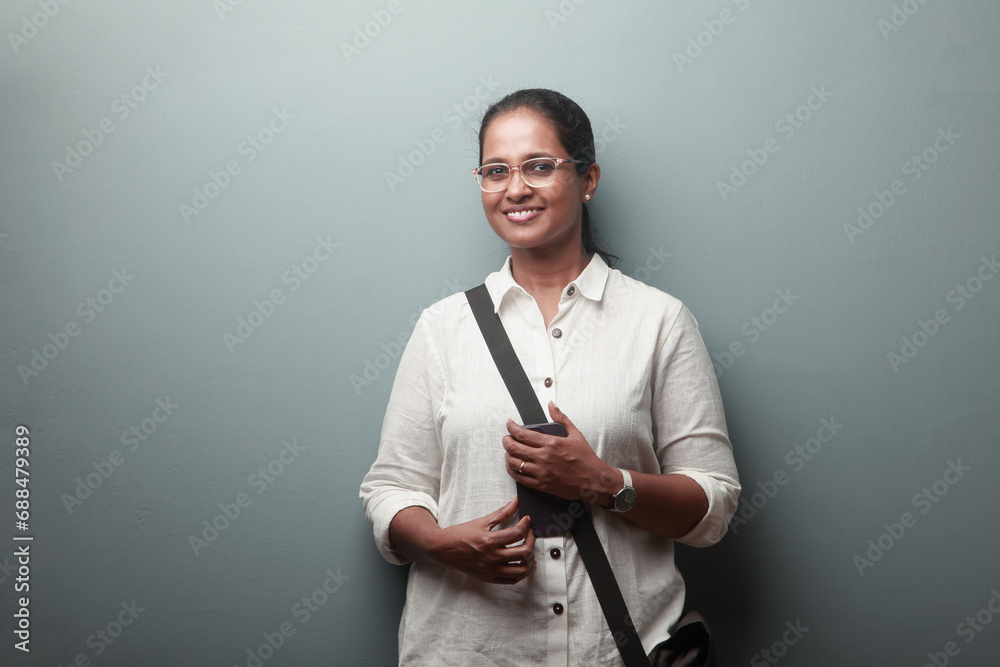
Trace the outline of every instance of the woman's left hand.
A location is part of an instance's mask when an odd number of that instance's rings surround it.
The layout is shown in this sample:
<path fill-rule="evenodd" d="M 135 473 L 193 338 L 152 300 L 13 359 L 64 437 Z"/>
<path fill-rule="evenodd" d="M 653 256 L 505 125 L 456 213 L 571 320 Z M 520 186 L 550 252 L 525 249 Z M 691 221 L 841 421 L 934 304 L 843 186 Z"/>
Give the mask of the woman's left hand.
<path fill-rule="evenodd" d="M 506 423 L 510 435 L 504 436 L 502 442 L 504 447 L 507 472 L 514 480 L 532 488 L 570 500 L 583 499 L 598 503 L 601 495 L 620 481 L 620 472 L 600 459 L 582 434 L 562 411 L 550 400 L 549 411 L 554 420 L 566 429 L 566 437 L 555 436 L 529 430 L 511 420 Z"/>

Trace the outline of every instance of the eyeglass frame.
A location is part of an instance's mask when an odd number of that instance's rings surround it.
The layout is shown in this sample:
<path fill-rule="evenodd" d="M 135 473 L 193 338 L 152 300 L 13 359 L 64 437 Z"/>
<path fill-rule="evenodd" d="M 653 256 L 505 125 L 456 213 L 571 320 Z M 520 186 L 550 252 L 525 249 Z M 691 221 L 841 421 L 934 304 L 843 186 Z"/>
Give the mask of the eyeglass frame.
<path fill-rule="evenodd" d="M 533 185 L 527 182 L 522 168 L 525 163 L 537 160 L 551 160 L 555 162 L 555 168 L 557 172 L 561 164 L 588 164 L 583 160 L 551 157 L 545 156 L 537 156 L 539 157 L 530 158 L 516 165 L 513 165 L 501 162 L 487 163 L 471 169 L 472 174 L 483 192 L 490 194 L 494 194 L 506 190 L 509 186 L 513 175 L 513 171 L 517 171 L 522 181 L 528 188 L 545 187 L 553 183 L 549 183 L 542 185 Z M 501 165 L 507 167 L 511 172 L 508 176 L 508 180 L 504 187 L 498 190 L 486 190 L 480 180 L 480 170 L 486 167 Z"/>

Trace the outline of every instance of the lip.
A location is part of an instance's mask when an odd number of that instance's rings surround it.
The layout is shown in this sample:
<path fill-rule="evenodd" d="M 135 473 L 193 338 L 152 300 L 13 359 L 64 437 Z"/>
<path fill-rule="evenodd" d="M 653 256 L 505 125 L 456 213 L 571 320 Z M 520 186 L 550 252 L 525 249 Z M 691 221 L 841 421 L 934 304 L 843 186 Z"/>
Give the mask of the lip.
<path fill-rule="evenodd" d="M 544 211 L 544 207 L 534 206 L 515 206 L 507 208 L 502 211 L 504 218 L 515 224 L 523 224 L 535 218 Z M 508 214 L 523 212 L 525 211 L 534 211 L 522 217 L 513 217 Z"/>

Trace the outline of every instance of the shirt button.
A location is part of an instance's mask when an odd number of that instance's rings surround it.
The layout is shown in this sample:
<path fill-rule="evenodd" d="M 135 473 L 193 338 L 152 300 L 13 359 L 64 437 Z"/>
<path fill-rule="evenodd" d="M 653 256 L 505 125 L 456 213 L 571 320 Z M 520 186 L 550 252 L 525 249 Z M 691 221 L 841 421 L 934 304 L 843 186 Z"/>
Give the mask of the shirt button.
<path fill-rule="evenodd" d="M 560 603 L 555 603 L 552 608 L 554 612 L 556 615 L 560 615 L 563 613 L 564 609 L 563 605 Z"/>
<path fill-rule="evenodd" d="M 554 338 L 559 338 L 563 335 L 561 329 L 557 328 L 552 330 L 552 334 Z"/>
<path fill-rule="evenodd" d="M 553 548 L 550 550 L 550 554 L 551 558 L 556 560 L 560 558 L 561 554 L 561 550 L 558 548 Z"/>
<path fill-rule="evenodd" d="M 544 385 L 547 389 L 548 388 L 552 386 L 553 382 L 552 378 L 548 377 L 544 379 Z"/>
<path fill-rule="evenodd" d="M 575 292 L 575 286 L 570 286 L 567 291 L 567 295 L 569 296 L 572 296 Z"/>

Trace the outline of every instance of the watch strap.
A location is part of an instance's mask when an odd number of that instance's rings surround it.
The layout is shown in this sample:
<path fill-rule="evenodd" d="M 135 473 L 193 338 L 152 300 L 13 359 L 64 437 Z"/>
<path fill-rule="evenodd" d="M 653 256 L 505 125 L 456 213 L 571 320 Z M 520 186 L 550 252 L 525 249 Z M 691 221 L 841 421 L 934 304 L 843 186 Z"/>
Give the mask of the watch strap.
<path fill-rule="evenodd" d="M 620 495 L 627 490 L 631 490 L 634 495 L 634 488 L 630 472 L 623 468 L 619 468 L 623 476 L 623 485 L 621 489 L 612 496 L 612 501 L 611 506 L 607 508 L 609 511 L 619 513 L 623 512 L 628 510 L 619 510 L 617 507 L 617 500 Z"/>

